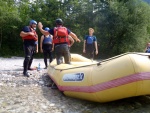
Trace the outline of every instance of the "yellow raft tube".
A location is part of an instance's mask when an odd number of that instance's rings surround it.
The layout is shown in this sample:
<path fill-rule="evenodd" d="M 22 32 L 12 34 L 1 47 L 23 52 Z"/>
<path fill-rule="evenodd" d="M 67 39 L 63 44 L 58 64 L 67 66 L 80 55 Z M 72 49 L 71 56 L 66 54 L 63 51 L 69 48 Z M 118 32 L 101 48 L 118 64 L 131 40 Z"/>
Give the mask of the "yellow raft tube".
<path fill-rule="evenodd" d="M 91 101 L 100 102 L 107 102 L 125 98 L 136 96 L 145 95 L 149 95 L 150 93 L 150 57 L 149 59 L 150 54 L 146 53 L 125 53 L 99 62 L 95 61 L 92 61 L 80 55 L 76 54 L 71 54 L 71 64 L 64 64 L 56 65 L 56 60 L 55 60 L 49 65 L 48 69 L 48 73 L 50 77 L 54 82 L 57 86 L 60 91 L 61 91 L 67 96 L 83 99 Z"/>

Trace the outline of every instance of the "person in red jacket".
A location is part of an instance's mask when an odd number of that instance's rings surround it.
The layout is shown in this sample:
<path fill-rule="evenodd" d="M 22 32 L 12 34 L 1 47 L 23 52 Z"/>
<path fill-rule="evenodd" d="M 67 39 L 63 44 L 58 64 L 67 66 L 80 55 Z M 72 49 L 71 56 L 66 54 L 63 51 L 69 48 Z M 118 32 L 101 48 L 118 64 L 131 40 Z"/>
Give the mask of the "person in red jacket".
<path fill-rule="evenodd" d="M 68 39 L 68 46 L 69 52 L 71 48 L 74 43 L 74 40 L 69 34 Z M 63 63 L 63 57 L 61 57 L 61 63 Z M 70 55 L 70 61 L 71 59 L 71 53 Z"/>
<path fill-rule="evenodd" d="M 62 19 L 58 18 L 57 20 L 56 18 L 55 24 L 56 22 L 56 27 L 55 27 L 52 29 L 51 29 L 48 31 L 43 30 L 43 26 L 41 22 L 38 23 L 38 27 L 42 34 L 47 35 L 51 34 L 52 36 L 53 34 L 54 51 L 55 50 L 57 65 L 61 64 L 62 62 L 62 58 L 63 56 L 66 64 L 70 64 L 70 52 L 68 46 L 68 35 L 69 35 L 75 39 L 76 41 L 80 42 L 80 39 L 72 32 L 67 28 L 63 26 L 63 22 Z"/>
<path fill-rule="evenodd" d="M 35 30 L 36 30 L 36 28 L 37 22 L 35 20 L 31 20 L 29 24 L 29 26 L 24 26 L 20 33 L 20 37 L 21 36 L 23 40 L 23 44 L 24 48 L 25 58 L 23 64 L 24 69 L 23 70 L 23 75 L 27 77 L 29 77 L 30 74 L 26 71 L 28 70 L 32 70 L 31 65 L 33 60 L 33 56 L 36 50 L 37 53 L 38 51 L 38 46 L 37 48 L 38 44 L 38 36 Z"/>

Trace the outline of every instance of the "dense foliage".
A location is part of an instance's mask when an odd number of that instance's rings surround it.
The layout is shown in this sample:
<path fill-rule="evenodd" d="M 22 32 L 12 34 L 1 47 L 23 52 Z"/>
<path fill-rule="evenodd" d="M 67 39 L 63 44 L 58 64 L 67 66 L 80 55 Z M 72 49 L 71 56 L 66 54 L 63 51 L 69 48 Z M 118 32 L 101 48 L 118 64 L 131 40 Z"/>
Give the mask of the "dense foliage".
<path fill-rule="evenodd" d="M 34 0 L 37 2 L 26 0 L 2 0 L 0 3 L 0 56 L 23 56 L 23 45 L 21 37 L 19 35 L 21 30 L 23 26 L 28 25 L 30 20 L 34 19 L 39 22 L 40 21 L 43 23 L 44 27 L 49 27 L 51 28 L 55 26 L 55 22 L 54 22 L 56 18 L 62 18 L 64 22 L 66 27 L 67 27 L 76 34 L 83 41 L 80 43 L 75 43 L 71 49 L 71 52 L 76 53 L 82 54 L 83 44 L 84 35 L 88 34 L 88 28 L 91 27 L 95 29 L 95 34 L 98 40 L 99 48 L 99 53 L 97 57 L 98 58 L 106 57 L 110 57 L 116 55 L 126 52 L 143 52 L 146 45 L 146 43 L 150 41 L 150 5 L 140 0 Z M 41 34 L 37 28 L 37 31 L 40 39 Z M 38 53 L 39 57 L 42 54 Z"/>

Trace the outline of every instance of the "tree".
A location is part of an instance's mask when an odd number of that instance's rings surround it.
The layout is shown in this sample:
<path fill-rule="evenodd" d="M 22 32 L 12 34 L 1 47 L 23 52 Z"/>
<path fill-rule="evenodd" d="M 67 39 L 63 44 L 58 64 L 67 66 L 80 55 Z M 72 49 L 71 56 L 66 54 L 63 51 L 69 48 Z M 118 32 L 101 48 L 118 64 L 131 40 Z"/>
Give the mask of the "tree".
<path fill-rule="evenodd" d="M 11 0 L 13 1 L 7 0 L 3 0 L 0 4 L 0 49 L 2 47 L 5 52 L 2 53 L 10 54 L 14 55 L 14 51 L 16 52 L 15 54 L 20 54 L 22 50 L 21 39 L 19 36 L 20 30 L 24 25 L 28 25 L 30 20 L 34 19 L 43 23 L 44 27 L 49 27 L 51 28 L 55 26 L 55 18 L 62 18 L 65 26 L 75 33 L 82 41 L 84 37 L 88 32 L 88 28 L 91 27 L 95 29 L 95 34 L 100 45 L 99 49 L 100 53 L 100 57 L 105 56 L 109 57 L 130 51 L 131 52 L 133 51 L 142 52 L 145 45 L 150 38 L 150 5 L 140 0 L 38 0 L 35 2 L 31 2 L 28 0 Z M 70 52 L 75 52 L 82 53 L 83 43 L 75 43 Z M 41 34 L 37 28 L 39 38 Z M 11 42 L 15 45 L 10 48 Z"/>
<path fill-rule="evenodd" d="M 139 0 L 132 0 L 123 2 L 119 2 L 116 0 L 112 0 L 114 1 L 110 1 L 104 6 L 108 6 L 97 12 L 97 16 L 101 14 L 101 18 L 97 21 L 98 28 L 100 32 L 100 34 L 102 45 L 101 44 L 103 52 L 103 53 L 108 55 L 109 58 L 111 55 L 115 55 L 126 52 L 130 51 L 130 52 L 134 51 L 138 52 L 142 52 L 144 45 L 145 47 L 145 42 L 147 41 L 147 37 L 149 36 L 147 29 L 148 28 L 150 19 L 149 18 L 150 6 L 145 3 L 144 3 Z"/>
<path fill-rule="evenodd" d="M 7 44 L 6 40 L 10 40 L 10 38 L 13 38 L 12 34 L 16 35 L 15 34 L 15 30 L 17 29 L 17 22 L 21 21 L 20 20 L 17 9 L 16 8 L 14 5 L 14 1 L 4 0 L 6 1 L 1 1 L 0 4 L 0 50 L 3 46 L 3 50 L 7 50 L 5 49 L 3 44 L 7 45 Z"/>

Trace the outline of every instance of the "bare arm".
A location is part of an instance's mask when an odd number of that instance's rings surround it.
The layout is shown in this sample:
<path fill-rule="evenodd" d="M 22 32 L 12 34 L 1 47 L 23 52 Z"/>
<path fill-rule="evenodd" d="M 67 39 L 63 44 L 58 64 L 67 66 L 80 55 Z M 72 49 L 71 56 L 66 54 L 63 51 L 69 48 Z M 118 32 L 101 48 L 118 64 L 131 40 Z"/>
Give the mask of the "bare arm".
<path fill-rule="evenodd" d="M 36 44 L 36 53 L 38 53 L 38 44 Z"/>
<path fill-rule="evenodd" d="M 52 41 L 52 51 L 54 51 L 54 43 Z M 52 40 L 53 40 L 53 36 L 51 35 Z"/>
<path fill-rule="evenodd" d="M 49 35 L 51 34 L 47 31 L 43 30 L 43 26 L 41 22 L 39 22 L 38 25 L 38 27 L 41 33 L 46 36 Z"/>
<path fill-rule="evenodd" d="M 24 37 L 30 35 L 34 36 L 35 34 L 31 32 L 27 32 L 21 31 L 20 34 L 21 37 Z"/>
<path fill-rule="evenodd" d="M 86 51 L 85 48 L 86 40 L 84 40 L 83 45 L 83 53 L 87 52 Z"/>
<path fill-rule="evenodd" d="M 74 43 L 74 39 L 70 36 L 69 35 L 70 45 L 71 47 Z"/>
<path fill-rule="evenodd" d="M 40 44 L 40 51 L 43 52 L 42 47 L 42 45 L 44 38 L 43 34 L 41 37 Z"/>
<path fill-rule="evenodd" d="M 96 53 L 95 51 L 96 56 L 98 53 L 97 41 L 94 42 L 95 44 Z"/>
<path fill-rule="evenodd" d="M 79 38 L 78 40 L 78 37 L 76 36 L 77 35 L 72 32 L 71 31 L 69 35 L 73 38 L 78 42 L 81 42 Z"/>

